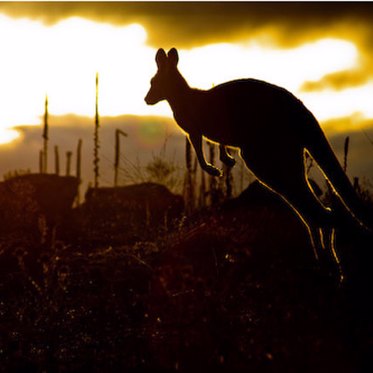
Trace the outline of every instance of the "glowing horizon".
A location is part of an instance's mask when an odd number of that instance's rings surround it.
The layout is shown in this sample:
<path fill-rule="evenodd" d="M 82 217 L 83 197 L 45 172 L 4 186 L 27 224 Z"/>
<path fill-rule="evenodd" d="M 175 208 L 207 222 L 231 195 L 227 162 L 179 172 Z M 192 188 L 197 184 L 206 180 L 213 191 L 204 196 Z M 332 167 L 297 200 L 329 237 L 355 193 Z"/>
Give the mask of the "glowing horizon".
<path fill-rule="evenodd" d="M 108 23 L 100 23 L 77 17 L 68 18 L 50 26 L 25 18 L 16 20 L 0 14 L 0 30 L 3 35 L 12 35 L 11 39 L 1 38 L 0 43 L 2 58 L 0 64 L 0 98 L 2 105 L 0 112 L 0 144 L 8 143 L 17 138 L 17 130 L 13 128 L 20 125 L 40 125 L 43 115 L 45 94 L 49 95 L 49 113 L 58 116 L 72 114 L 88 117 L 94 117 L 95 75 L 97 71 L 100 77 L 99 96 L 99 110 L 101 116 L 140 115 L 172 116 L 171 110 L 165 102 L 149 108 L 143 99 L 149 87 L 149 82 L 156 70 L 154 59 L 156 49 L 147 44 L 147 30 L 139 23 L 119 27 Z M 317 81 L 329 74 L 346 71 L 358 68 L 360 61 L 359 49 L 352 41 L 339 38 L 324 37 L 290 48 L 283 48 L 253 40 L 247 40 L 240 43 L 217 43 L 189 49 L 179 49 L 180 59 L 180 70 L 191 86 L 203 89 L 237 78 L 252 77 L 268 81 L 288 89 L 303 101 L 321 122 L 358 113 L 364 118 L 373 118 L 373 110 L 368 103 L 373 97 L 373 83 L 337 91 L 331 89 L 312 92 L 302 92 L 302 85 L 308 81 Z"/>

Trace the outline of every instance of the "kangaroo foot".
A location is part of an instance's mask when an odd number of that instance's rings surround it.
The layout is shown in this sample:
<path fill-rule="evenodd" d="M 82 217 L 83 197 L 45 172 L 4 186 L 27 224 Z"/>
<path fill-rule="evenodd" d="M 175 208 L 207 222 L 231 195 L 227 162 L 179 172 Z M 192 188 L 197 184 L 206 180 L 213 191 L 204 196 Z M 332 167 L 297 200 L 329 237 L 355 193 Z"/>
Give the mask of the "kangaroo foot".
<path fill-rule="evenodd" d="M 222 170 L 219 169 L 211 165 L 207 165 L 203 167 L 203 170 L 210 174 L 210 175 L 215 176 L 221 177 L 223 174 Z"/>
<path fill-rule="evenodd" d="M 231 167 L 232 167 L 236 164 L 236 160 L 231 156 L 227 154 L 225 155 L 220 157 L 220 159 L 226 166 Z"/>
<path fill-rule="evenodd" d="M 222 144 L 221 143 L 219 147 L 220 153 L 220 159 L 225 165 L 229 167 L 233 167 L 234 166 L 236 162 L 234 158 L 230 155 L 229 150 Z"/>

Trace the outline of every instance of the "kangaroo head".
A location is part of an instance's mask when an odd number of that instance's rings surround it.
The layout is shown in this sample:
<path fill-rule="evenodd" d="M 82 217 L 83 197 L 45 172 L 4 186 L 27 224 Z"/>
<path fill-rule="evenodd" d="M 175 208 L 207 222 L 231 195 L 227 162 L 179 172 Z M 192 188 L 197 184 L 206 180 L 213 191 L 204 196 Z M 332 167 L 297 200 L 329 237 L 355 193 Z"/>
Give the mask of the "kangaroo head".
<path fill-rule="evenodd" d="M 177 69 L 178 59 L 179 59 L 177 50 L 173 47 L 167 54 L 163 49 L 159 49 L 156 54 L 155 60 L 158 68 L 157 72 L 151 80 L 151 85 L 150 89 L 145 98 L 145 102 L 149 105 L 153 105 L 171 96 L 173 93 L 178 76 L 181 76 Z"/>

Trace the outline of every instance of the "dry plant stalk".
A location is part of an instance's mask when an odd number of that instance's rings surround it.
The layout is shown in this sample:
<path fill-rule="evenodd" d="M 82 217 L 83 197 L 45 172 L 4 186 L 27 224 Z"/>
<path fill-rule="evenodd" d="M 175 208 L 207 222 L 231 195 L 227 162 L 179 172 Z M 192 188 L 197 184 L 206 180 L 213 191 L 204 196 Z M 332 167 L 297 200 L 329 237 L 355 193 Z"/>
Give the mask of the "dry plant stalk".
<path fill-rule="evenodd" d="M 94 140 L 94 158 L 93 162 L 94 166 L 94 188 L 98 188 L 99 184 L 99 122 L 98 101 L 98 79 L 99 77 L 97 72 L 96 74 L 96 84 L 95 115 L 95 119 Z"/>
<path fill-rule="evenodd" d="M 67 151 L 66 154 L 66 176 L 70 176 L 71 162 L 72 153 L 71 151 Z"/>
<path fill-rule="evenodd" d="M 60 174 L 60 170 L 59 155 L 59 148 L 57 145 L 54 148 L 55 160 L 55 174 L 58 175 Z"/>

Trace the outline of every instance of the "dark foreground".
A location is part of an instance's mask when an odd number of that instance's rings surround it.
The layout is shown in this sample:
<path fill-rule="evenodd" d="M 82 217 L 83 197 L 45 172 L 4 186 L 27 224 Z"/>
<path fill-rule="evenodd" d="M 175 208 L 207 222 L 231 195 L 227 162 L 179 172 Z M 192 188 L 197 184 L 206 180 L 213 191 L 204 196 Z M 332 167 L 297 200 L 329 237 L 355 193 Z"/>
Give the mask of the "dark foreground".
<path fill-rule="evenodd" d="M 18 237 L 1 241 L 0 262 L 0 372 L 130 372 L 134 371 L 237 372 L 319 372 L 369 372 L 372 354 L 371 287 L 371 240 L 352 230 L 345 230 L 339 235 L 337 244 L 340 249 L 347 281 L 341 286 L 317 268 L 305 230 L 289 210 L 280 206 L 243 206 L 237 202 L 223 208 L 207 212 L 155 240 L 128 245 L 109 244 L 94 248 L 72 241 L 57 241 L 54 247 L 43 247 Z"/>

